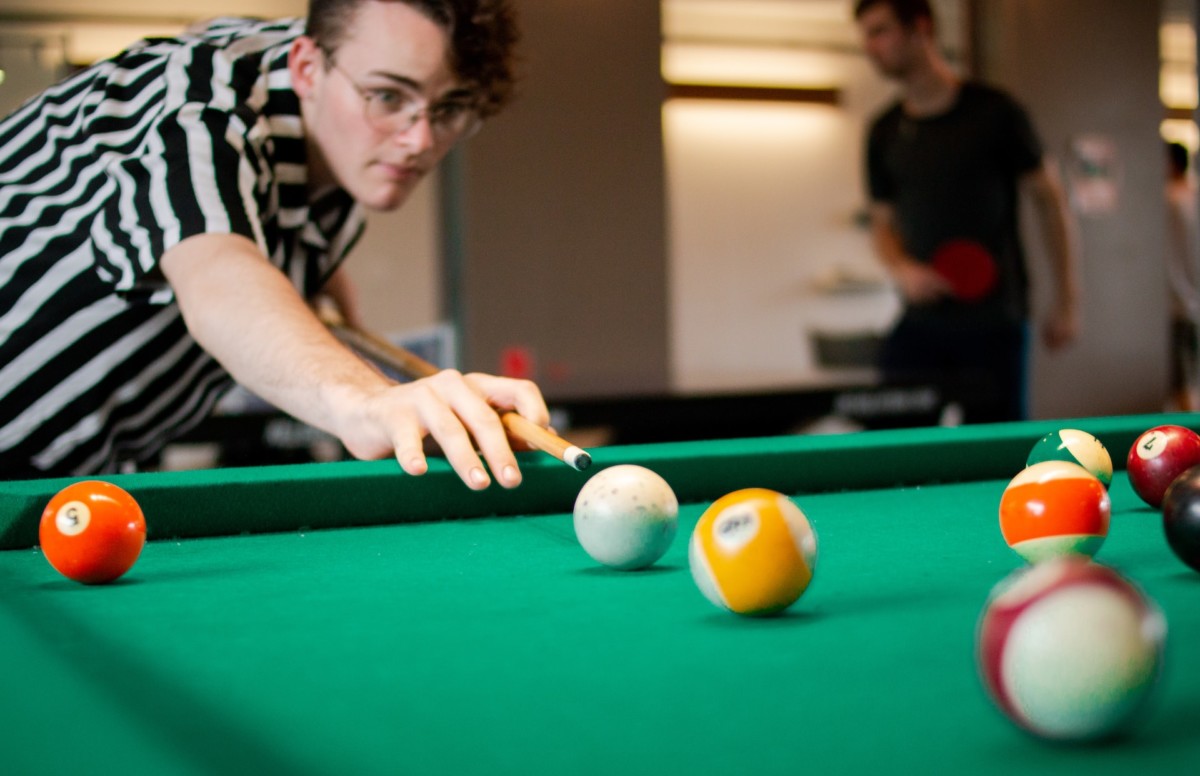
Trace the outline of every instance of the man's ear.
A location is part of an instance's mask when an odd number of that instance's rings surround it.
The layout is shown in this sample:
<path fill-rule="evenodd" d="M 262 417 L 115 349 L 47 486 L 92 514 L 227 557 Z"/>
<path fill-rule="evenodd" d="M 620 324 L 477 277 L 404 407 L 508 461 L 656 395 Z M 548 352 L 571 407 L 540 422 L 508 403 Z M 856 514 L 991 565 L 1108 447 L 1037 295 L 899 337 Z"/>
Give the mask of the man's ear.
<path fill-rule="evenodd" d="M 302 99 L 308 97 L 314 89 L 318 71 L 322 66 L 322 53 L 315 41 L 310 37 L 302 35 L 294 40 L 289 50 L 288 59 L 288 66 L 294 92 Z"/>

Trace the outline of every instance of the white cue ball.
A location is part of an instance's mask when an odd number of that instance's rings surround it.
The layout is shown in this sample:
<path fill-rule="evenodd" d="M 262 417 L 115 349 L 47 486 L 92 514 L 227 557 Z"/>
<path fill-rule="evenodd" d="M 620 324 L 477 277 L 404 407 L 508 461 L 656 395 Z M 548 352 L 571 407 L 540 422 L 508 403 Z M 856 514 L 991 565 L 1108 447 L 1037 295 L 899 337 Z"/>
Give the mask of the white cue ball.
<path fill-rule="evenodd" d="M 616 569 L 629 570 L 645 568 L 659 559 L 669 547 L 677 531 L 678 501 L 670 486 L 661 476 L 646 468 L 634 465 L 617 465 L 600 471 L 587 481 L 576 499 L 573 512 L 575 533 L 582 547 L 597 562 Z"/>

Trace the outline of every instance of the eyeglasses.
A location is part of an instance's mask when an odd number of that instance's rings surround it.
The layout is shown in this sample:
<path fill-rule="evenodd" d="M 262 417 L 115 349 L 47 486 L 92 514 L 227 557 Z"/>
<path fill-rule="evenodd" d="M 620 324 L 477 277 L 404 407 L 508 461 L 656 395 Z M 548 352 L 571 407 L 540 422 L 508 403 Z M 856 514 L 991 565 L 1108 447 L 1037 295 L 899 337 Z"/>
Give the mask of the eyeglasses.
<path fill-rule="evenodd" d="M 422 116 L 426 118 L 436 141 L 444 143 L 455 142 L 474 134 L 483 125 L 474 100 L 467 97 L 452 98 L 428 105 L 419 95 L 398 86 L 380 87 L 365 87 L 357 83 L 352 75 L 339 66 L 330 54 L 325 55 L 331 69 L 340 73 L 363 100 L 365 117 L 377 130 L 391 134 L 403 134 L 416 125 Z"/>

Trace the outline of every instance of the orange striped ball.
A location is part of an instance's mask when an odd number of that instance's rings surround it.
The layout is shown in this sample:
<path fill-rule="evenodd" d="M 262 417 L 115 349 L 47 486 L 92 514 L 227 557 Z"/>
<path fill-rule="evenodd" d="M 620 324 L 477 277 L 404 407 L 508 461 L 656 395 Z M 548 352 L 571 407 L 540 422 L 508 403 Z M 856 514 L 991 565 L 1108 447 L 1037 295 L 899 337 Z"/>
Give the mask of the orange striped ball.
<path fill-rule="evenodd" d="M 732 492 L 715 501 L 702 515 L 692 535 L 689 547 L 689 565 L 698 589 L 715 605 L 742 615 L 767 615 L 782 611 L 797 601 L 812 581 L 817 555 L 817 537 L 804 513 L 787 497 L 768 489 L 752 488 Z"/>
<path fill-rule="evenodd" d="M 1030 563 L 1070 554 L 1094 556 L 1108 535 L 1111 506 L 1108 494 L 1102 482 L 1078 464 L 1062 461 L 1045 461 L 1028 467 L 1012 479 L 1002 495 L 999 512 L 1000 527 L 1005 540 L 1010 547 Z"/>

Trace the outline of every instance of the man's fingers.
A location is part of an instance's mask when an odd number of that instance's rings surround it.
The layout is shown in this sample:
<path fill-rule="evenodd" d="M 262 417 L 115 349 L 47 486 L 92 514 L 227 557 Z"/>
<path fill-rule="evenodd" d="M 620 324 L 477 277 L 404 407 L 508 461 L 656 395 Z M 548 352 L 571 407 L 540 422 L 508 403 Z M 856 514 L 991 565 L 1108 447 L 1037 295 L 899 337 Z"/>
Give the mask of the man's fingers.
<path fill-rule="evenodd" d="M 467 431 L 498 481 L 505 487 L 513 487 L 521 482 L 519 469 L 506 432 L 494 407 L 488 403 L 475 386 L 458 374 L 452 373 L 444 376 L 439 375 L 431 380 L 439 396 L 443 399 L 461 425 Z"/>
<path fill-rule="evenodd" d="M 534 382 L 528 380 L 499 377 L 480 373 L 473 373 L 465 376 L 466 381 L 475 388 L 488 404 L 496 408 L 513 410 L 537 425 L 547 427 L 549 423 L 549 412 L 540 390 Z"/>
<path fill-rule="evenodd" d="M 357 457 L 371 457 L 384 454 L 388 445 L 404 471 L 415 476 L 425 473 L 428 468 L 424 447 L 427 438 L 436 443 L 451 466 L 467 486 L 479 491 L 489 486 L 493 477 L 504 487 L 516 487 L 522 479 L 511 441 L 498 413 L 512 410 L 541 427 L 548 427 L 549 413 L 539 389 L 530 381 L 475 374 L 465 376 L 454 370 L 444 370 L 434 375 L 401 385 L 394 385 L 373 398 L 353 433 L 344 434 L 343 440 Z M 527 447 L 517 442 L 518 450 Z"/>

